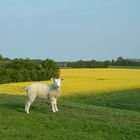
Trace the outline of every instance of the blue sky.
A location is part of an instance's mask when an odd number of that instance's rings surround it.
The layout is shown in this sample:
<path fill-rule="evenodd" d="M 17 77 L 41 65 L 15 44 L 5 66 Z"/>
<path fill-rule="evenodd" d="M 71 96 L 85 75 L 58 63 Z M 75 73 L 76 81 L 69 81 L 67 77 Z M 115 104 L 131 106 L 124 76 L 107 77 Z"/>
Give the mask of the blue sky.
<path fill-rule="evenodd" d="M 27 58 L 39 58 L 43 59 L 47 58 L 51 58 L 57 61 L 70 61 L 82 59 L 86 60 L 91 59 L 103 60 L 116 58 L 119 56 L 130 58 L 140 58 L 140 0 L 69 0 L 71 1 L 65 0 L 1 0 L 0 3 L 0 54 L 12 58 L 20 57 Z"/>

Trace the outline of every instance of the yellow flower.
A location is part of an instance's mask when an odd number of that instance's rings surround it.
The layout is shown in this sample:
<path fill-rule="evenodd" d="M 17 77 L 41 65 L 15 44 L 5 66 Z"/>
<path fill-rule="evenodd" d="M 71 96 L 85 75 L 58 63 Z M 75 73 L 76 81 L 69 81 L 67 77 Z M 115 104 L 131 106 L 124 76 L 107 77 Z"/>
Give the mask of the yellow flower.
<path fill-rule="evenodd" d="M 62 84 L 62 94 L 60 95 L 65 96 L 79 94 L 92 94 L 104 92 L 109 91 L 123 90 L 126 89 L 140 88 L 140 70 L 138 69 L 61 69 L 61 77 L 63 77 L 65 79 Z M 25 93 L 24 88 L 28 85 L 36 82 L 23 82 L 21 83 L 1 84 L 0 87 L 0 92 L 1 94 L 5 93 L 8 94 L 12 94 L 25 95 Z M 50 83 L 50 81 L 42 81 L 38 83 Z"/>

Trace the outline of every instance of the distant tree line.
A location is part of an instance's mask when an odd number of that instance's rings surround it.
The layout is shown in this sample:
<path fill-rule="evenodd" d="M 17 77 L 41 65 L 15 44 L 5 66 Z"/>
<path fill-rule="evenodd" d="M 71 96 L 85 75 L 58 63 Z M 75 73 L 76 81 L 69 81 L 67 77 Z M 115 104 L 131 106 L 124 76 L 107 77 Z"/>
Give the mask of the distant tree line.
<path fill-rule="evenodd" d="M 118 59 L 116 61 L 112 60 L 111 63 L 111 65 L 120 66 L 140 66 L 140 59 L 126 59 L 122 57 L 118 57 Z"/>
<path fill-rule="evenodd" d="M 126 59 L 122 57 L 118 57 L 118 59 L 109 61 L 110 60 L 102 61 L 98 61 L 94 60 L 86 61 L 81 60 L 73 62 L 56 62 L 50 59 L 43 60 L 37 59 L 36 60 L 26 59 L 18 58 L 20 59 L 14 59 L 12 60 L 8 58 L 4 58 L 1 54 L 0 57 L 0 83 L 20 82 L 27 81 L 35 81 L 48 80 L 52 77 L 56 77 L 56 78 L 60 76 L 60 71 L 59 67 L 64 68 L 106 68 L 110 66 L 136 66 L 140 67 L 140 59 Z"/>
<path fill-rule="evenodd" d="M 140 59 L 125 59 L 122 57 L 118 57 L 117 60 L 113 60 L 109 61 L 110 60 L 103 61 L 99 61 L 93 60 L 85 61 L 81 60 L 73 62 L 58 62 L 58 63 L 60 67 L 71 68 L 106 68 L 110 66 L 140 66 Z"/>
<path fill-rule="evenodd" d="M 93 60 L 88 61 L 78 60 L 80 61 L 72 62 L 67 63 L 67 67 L 78 68 L 104 68 L 108 67 L 109 63 L 109 61 L 103 61 L 105 62 Z"/>
<path fill-rule="evenodd" d="M 60 73 L 59 67 L 57 63 L 50 59 L 42 60 L 38 61 L 29 59 L 17 59 L 11 60 L 7 58 L 6 59 L 4 58 L 0 55 L 0 83 L 18 82 L 29 81 L 35 81 L 48 80 L 52 77 L 59 77 Z"/>

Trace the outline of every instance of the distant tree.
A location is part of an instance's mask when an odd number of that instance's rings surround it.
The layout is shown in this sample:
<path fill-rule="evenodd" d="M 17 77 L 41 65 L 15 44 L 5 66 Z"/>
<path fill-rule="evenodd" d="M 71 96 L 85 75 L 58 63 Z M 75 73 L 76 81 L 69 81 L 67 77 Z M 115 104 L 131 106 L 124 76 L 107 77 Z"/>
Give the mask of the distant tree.
<path fill-rule="evenodd" d="M 116 64 L 119 65 L 125 65 L 125 61 L 123 57 L 119 56 L 121 57 L 118 57 L 117 61 L 116 59 Z"/>
<path fill-rule="evenodd" d="M 103 62 L 105 68 L 107 68 L 110 64 L 111 66 L 111 62 L 108 60 L 107 60 Z"/>
<path fill-rule="evenodd" d="M 50 59 L 45 59 L 47 60 L 42 61 L 41 66 L 42 64 L 42 68 L 46 71 L 42 72 L 45 74 L 43 75 L 47 75 L 45 76 L 49 79 L 53 77 L 58 78 L 60 74 L 60 72 L 58 64 L 54 61 Z"/>
<path fill-rule="evenodd" d="M 0 57 L 0 61 L 4 61 L 4 58 L 1 54 Z"/>
<path fill-rule="evenodd" d="M 112 58 L 111 65 L 114 65 L 115 64 L 115 60 L 113 59 Z"/>
<path fill-rule="evenodd" d="M 1 63 L 0 66 L 0 83 L 16 82 L 29 81 L 46 80 L 50 79 L 52 77 L 59 77 L 60 73 L 59 68 L 57 64 L 57 63 L 52 60 L 48 59 L 43 61 L 36 61 L 28 59 L 23 59 L 19 58 L 21 59 L 16 59 L 8 61 L 4 61 L 4 63 Z"/>

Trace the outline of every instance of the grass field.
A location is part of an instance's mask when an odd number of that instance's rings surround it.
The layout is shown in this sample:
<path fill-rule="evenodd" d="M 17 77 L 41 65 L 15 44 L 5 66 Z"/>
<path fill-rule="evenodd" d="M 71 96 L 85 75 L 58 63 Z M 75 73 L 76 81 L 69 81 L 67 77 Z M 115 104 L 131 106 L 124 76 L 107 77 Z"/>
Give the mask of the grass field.
<path fill-rule="evenodd" d="M 0 85 L 0 140 L 32 140 L 30 139 L 38 140 L 139 140 L 140 136 L 140 70 L 114 69 L 63 69 L 61 75 L 65 80 L 62 85 L 62 95 L 58 101 L 58 106 L 60 111 L 56 113 L 51 112 L 50 102 L 42 99 L 39 99 L 34 102 L 31 108 L 30 114 L 24 113 L 24 108 L 25 96 L 24 90 L 25 86 L 32 82 L 20 83 L 16 83 Z M 51 81 L 45 82 L 45 81 L 41 83 L 48 83 Z"/>

